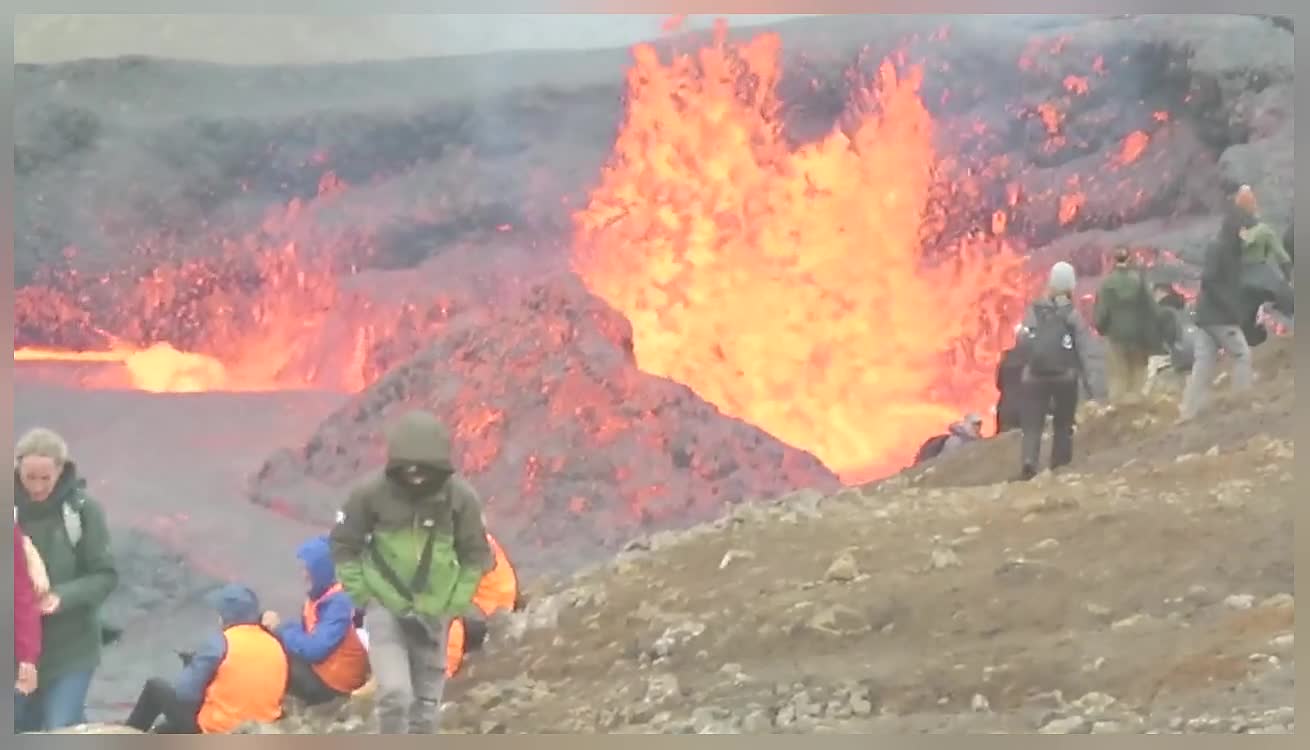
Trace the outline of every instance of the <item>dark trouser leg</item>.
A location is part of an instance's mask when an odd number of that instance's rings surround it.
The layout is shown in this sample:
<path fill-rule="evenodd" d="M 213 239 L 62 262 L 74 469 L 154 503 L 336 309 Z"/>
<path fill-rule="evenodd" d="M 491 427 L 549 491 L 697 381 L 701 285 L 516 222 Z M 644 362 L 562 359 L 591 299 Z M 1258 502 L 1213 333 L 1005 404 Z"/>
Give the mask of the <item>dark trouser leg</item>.
<path fill-rule="evenodd" d="M 172 686 L 165 680 L 153 678 L 146 682 L 135 706 L 125 724 L 142 732 L 149 732 L 159 717 L 163 716 L 166 722 L 159 733 L 172 734 L 200 734 L 196 722 L 197 706 L 180 700 Z"/>
<path fill-rule="evenodd" d="M 325 684 L 309 663 L 302 658 L 292 655 L 289 659 L 289 692 L 307 705 L 311 706 L 325 703 L 344 696 Z"/>
<path fill-rule="evenodd" d="M 1023 476 L 1033 476 L 1040 461 L 1042 435 L 1051 398 L 1048 383 L 1041 381 L 1025 382 L 1022 397 L 1021 413 L 1022 433 L 1022 450 L 1021 455 Z"/>
<path fill-rule="evenodd" d="M 1072 462 L 1074 425 L 1079 392 L 1079 386 L 1076 380 L 1051 384 L 1053 433 L 1051 459 L 1051 469 L 1057 469 Z"/>

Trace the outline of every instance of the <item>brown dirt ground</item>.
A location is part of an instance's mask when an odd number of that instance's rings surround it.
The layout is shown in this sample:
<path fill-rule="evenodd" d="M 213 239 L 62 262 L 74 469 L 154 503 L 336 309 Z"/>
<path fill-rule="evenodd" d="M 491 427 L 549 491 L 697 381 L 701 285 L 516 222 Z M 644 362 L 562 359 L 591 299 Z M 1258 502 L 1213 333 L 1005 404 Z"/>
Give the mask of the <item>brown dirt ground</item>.
<path fill-rule="evenodd" d="M 1229 594 L 1253 594 L 1256 602 L 1293 589 L 1293 340 L 1280 340 L 1257 349 L 1258 389 L 1247 397 L 1220 392 L 1210 411 L 1191 424 L 1175 425 L 1176 398 L 1168 394 L 1127 409 L 1086 409 L 1075 443 L 1080 458 L 1065 472 L 1026 483 L 1008 483 L 1017 466 L 1015 438 L 990 439 L 924 469 L 826 498 L 812 514 L 783 503 L 739 506 L 731 518 L 620 558 L 617 562 L 531 593 L 537 600 L 568 585 L 577 604 L 564 608 L 554 629 L 530 630 L 517 642 L 502 640 L 472 659 L 450 688 L 450 731 L 475 731 L 486 720 L 502 721 L 510 732 L 593 731 L 602 712 L 639 702 L 651 673 L 673 674 L 682 693 L 660 708 L 680 715 L 707 705 L 742 711 L 749 705 L 776 706 L 787 684 L 817 693 L 856 683 L 869 688 L 880 713 L 903 716 L 966 712 L 975 693 L 985 695 L 996 712 L 1016 710 L 1044 691 L 1060 690 L 1067 699 L 1100 690 L 1143 712 L 1165 700 L 1185 702 L 1189 693 L 1232 685 L 1261 669 L 1248 657 L 1267 649 L 1270 638 L 1293 630 L 1293 608 L 1234 610 L 1221 602 Z M 550 689 L 526 711 L 508 704 L 483 710 L 462 702 L 471 687 L 527 676 Z M 705 624 L 705 631 L 653 666 L 638 657 L 670 626 L 690 621 Z M 805 626 L 814 613 L 837 606 L 855 631 L 828 635 Z M 825 570 L 846 549 L 864 574 L 847 583 L 825 581 Z M 952 548 L 962 565 L 932 571 L 932 550 Z M 751 679 L 740 685 L 720 669 L 734 663 Z M 1135 615 L 1146 616 L 1137 625 L 1114 628 L 1112 624 Z M 750 553 L 720 568 L 729 551 Z"/>

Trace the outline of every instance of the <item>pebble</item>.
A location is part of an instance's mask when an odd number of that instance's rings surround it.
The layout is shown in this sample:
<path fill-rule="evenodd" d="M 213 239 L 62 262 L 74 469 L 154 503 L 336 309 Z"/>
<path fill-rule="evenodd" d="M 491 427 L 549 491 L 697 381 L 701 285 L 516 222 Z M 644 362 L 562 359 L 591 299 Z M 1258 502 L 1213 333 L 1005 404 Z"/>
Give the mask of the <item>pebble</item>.
<path fill-rule="evenodd" d="M 1072 716 L 1068 717 L 1055 719 L 1045 724 L 1039 731 L 1039 733 L 1046 734 L 1077 734 L 1086 733 L 1088 729 L 1088 724 L 1087 720 L 1080 716 Z"/>
<path fill-rule="evenodd" d="M 1234 594 L 1225 598 L 1223 603 L 1228 608 L 1236 610 L 1248 610 L 1252 608 L 1254 604 L 1255 596 L 1248 594 Z"/>
<path fill-rule="evenodd" d="M 931 569 L 938 570 L 961 567 L 962 562 L 958 555 L 953 550 L 944 547 L 940 547 L 933 550 L 931 558 Z"/>
<path fill-rule="evenodd" d="M 859 577 L 859 568 L 853 556 L 849 553 L 843 553 L 834 560 L 828 568 L 825 574 L 825 580 L 839 582 L 849 582 Z"/>

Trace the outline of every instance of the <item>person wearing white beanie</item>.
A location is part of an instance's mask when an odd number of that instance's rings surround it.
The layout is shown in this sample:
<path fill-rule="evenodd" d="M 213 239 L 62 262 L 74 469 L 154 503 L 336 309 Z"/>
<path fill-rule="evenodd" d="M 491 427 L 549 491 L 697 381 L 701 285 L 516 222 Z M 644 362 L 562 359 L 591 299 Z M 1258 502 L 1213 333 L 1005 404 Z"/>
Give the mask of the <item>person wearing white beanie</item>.
<path fill-rule="evenodd" d="M 1040 458 L 1042 437 L 1047 415 L 1052 415 L 1053 434 L 1050 464 L 1053 471 L 1072 461 L 1074 421 L 1081 387 L 1090 394 L 1088 355 L 1092 338 L 1090 330 L 1074 305 L 1074 291 L 1078 280 L 1072 264 L 1063 261 L 1052 265 L 1047 286 L 1047 293 L 1030 305 L 1023 318 L 1020 348 L 1025 361 L 1022 372 L 1021 423 L 1022 432 L 1021 479 L 1030 479 L 1036 475 Z"/>

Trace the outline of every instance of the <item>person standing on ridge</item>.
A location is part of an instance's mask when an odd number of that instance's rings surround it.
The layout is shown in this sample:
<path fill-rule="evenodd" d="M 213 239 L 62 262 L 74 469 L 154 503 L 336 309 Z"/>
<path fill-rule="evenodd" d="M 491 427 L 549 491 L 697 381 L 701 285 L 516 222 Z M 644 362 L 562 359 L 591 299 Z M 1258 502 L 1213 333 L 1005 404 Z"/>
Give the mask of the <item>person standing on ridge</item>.
<path fill-rule="evenodd" d="M 1112 402 L 1136 401 L 1144 392 L 1149 357 L 1163 346 L 1160 334 L 1161 313 L 1141 269 L 1134 266 L 1128 248 L 1119 248 L 1114 253 L 1114 266 L 1099 288 L 1094 305 L 1094 326 L 1106 341 L 1108 396 Z"/>
<path fill-rule="evenodd" d="M 118 575 L 111 549 L 109 532 L 101 505 L 85 495 L 86 482 L 79 475 L 64 439 L 50 429 L 38 428 L 25 433 L 17 442 L 14 481 L 16 517 L 45 567 L 50 589 L 40 597 L 39 605 L 42 616 L 42 650 L 39 664 L 40 686 L 23 701 L 23 713 L 14 717 L 17 732 L 50 731 L 85 723 L 85 707 L 91 681 L 100 664 L 102 645 L 101 607 L 118 584 Z"/>
<path fill-rule="evenodd" d="M 468 613 L 478 584 L 494 562 L 483 525 L 481 503 L 475 490 L 454 471 L 450 433 L 432 414 L 415 410 L 403 416 L 386 434 L 387 461 L 384 470 L 363 480 L 351 492 L 330 535 L 332 555 L 341 584 L 364 615 L 369 635 L 368 652 L 378 692 L 377 708 L 380 734 L 437 734 L 446 676 L 447 631 L 450 619 Z"/>
<path fill-rule="evenodd" d="M 1050 468 L 1055 470 L 1071 462 L 1073 450 L 1073 433 L 1080 386 L 1091 396 L 1088 355 L 1091 344 L 1091 332 L 1074 306 L 1073 296 L 1076 285 L 1075 269 L 1067 262 L 1058 262 L 1051 268 L 1047 294 L 1030 305 L 1023 320 L 1027 358 L 1022 377 L 1024 390 L 1022 428 L 1021 480 L 1032 479 L 1036 474 L 1040 460 L 1042 435 L 1048 413 L 1053 418 L 1053 432 Z"/>
<path fill-rule="evenodd" d="M 1180 411 L 1180 422 L 1193 420 L 1209 399 L 1220 352 L 1226 352 L 1233 360 L 1233 388 L 1240 391 L 1250 387 L 1254 378 L 1250 349 L 1243 327 L 1247 313 L 1242 284 L 1242 231 L 1257 224 L 1255 197 L 1248 186 L 1244 186 L 1235 195 L 1233 203 L 1227 210 L 1219 233 L 1207 251 L 1195 313 L 1195 320 L 1198 330 L 1192 342 L 1194 349 L 1194 362 L 1183 393 Z"/>

